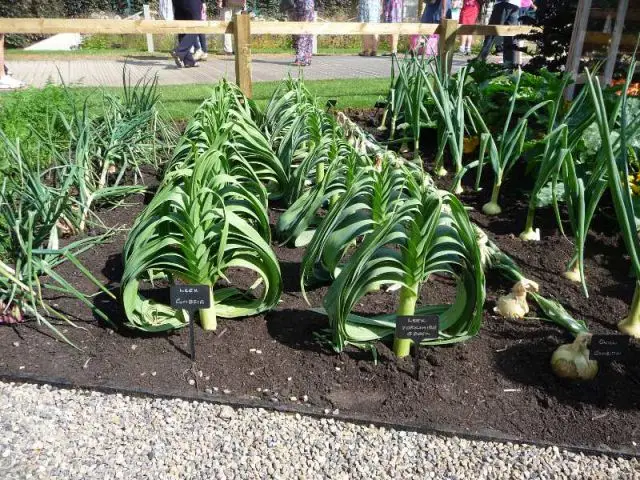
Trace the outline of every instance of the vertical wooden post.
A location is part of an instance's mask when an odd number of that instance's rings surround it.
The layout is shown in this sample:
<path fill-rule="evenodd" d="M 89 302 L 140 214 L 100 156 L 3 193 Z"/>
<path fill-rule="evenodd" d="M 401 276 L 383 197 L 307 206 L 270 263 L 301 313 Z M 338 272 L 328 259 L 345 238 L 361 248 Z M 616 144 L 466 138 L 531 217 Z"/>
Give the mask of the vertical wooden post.
<path fill-rule="evenodd" d="M 604 84 L 607 85 L 611 83 L 612 78 L 619 49 L 621 38 L 623 33 L 629 0 L 619 0 L 615 21 L 615 25 L 613 31 L 604 72 Z"/>
<path fill-rule="evenodd" d="M 312 38 L 312 54 L 315 55 L 318 53 L 318 35 L 314 34 Z M 317 22 L 318 13 L 317 10 L 314 10 L 313 17 L 313 22 Z"/>
<path fill-rule="evenodd" d="M 439 55 L 443 67 L 446 66 L 449 72 L 451 70 L 457 30 L 458 28 L 458 20 L 447 19 L 443 16 L 440 23 L 439 34 Z M 444 64 L 446 58 L 448 62 L 447 65 Z"/>
<path fill-rule="evenodd" d="M 592 4 L 592 0 L 580 0 L 577 8 L 568 55 L 565 71 L 571 74 L 575 81 L 579 71 L 580 62 L 582 55 L 585 38 Z M 564 98 L 570 101 L 573 97 L 575 89 L 575 84 L 571 84 L 565 91 Z"/>
<path fill-rule="evenodd" d="M 153 53 L 154 51 L 154 44 L 153 35 L 151 34 L 146 34 L 146 37 L 148 52 Z M 152 20 L 150 10 L 150 8 L 148 4 L 144 4 L 143 7 L 143 15 L 145 20 Z"/>
<path fill-rule="evenodd" d="M 234 16 L 233 25 L 234 36 L 236 52 L 235 61 L 236 83 L 247 97 L 251 99 L 252 93 L 251 54 L 250 47 L 250 18 L 248 13 L 238 13 Z"/>

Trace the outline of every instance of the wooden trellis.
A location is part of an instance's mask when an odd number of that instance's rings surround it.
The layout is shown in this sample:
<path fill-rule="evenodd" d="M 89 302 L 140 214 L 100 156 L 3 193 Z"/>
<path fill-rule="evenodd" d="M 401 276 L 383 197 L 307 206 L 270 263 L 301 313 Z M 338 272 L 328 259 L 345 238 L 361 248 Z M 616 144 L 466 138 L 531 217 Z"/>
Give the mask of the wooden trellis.
<path fill-rule="evenodd" d="M 571 41 L 566 66 L 566 71 L 571 73 L 577 81 L 580 64 L 584 52 L 585 40 L 589 43 L 602 45 L 608 43 L 608 50 L 603 73 L 603 82 L 607 84 L 611 82 L 617 58 L 622 46 L 630 50 L 637 41 L 635 35 L 624 35 L 625 24 L 627 20 L 633 21 L 640 18 L 640 9 L 637 5 L 630 7 L 630 0 L 619 0 L 614 19 L 611 12 L 601 10 L 592 12 L 592 0 L 579 0 L 575 18 Z M 607 18 L 615 22 L 612 33 L 604 32 L 587 32 L 588 22 L 593 13 L 595 18 Z M 576 85 L 571 85 L 564 94 L 567 99 L 572 99 Z"/>

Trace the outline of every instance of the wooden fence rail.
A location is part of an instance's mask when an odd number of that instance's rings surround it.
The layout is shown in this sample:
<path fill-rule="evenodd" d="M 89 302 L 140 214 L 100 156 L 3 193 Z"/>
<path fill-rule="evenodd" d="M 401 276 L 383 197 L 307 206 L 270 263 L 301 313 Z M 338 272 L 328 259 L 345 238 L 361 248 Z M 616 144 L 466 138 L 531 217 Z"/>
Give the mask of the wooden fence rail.
<path fill-rule="evenodd" d="M 407 23 L 380 24 L 345 22 L 298 22 L 250 21 L 248 14 L 238 14 L 232 22 L 216 21 L 189 21 L 92 19 L 0 18 L 0 32 L 8 34 L 40 34 L 44 35 L 62 33 L 107 34 L 167 34 L 190 33 L 219 34 L 229 33 L 234 35 L 237 53 L 235 59 L 236 81 L 246 95 L 250 97 L 252 92 L 251 79 L 251 62 L 250 41 L 251 35 L 298 35 L 302 34 L 319 35 L 424 35 L 439 34 L 439 54 L 446 59 L 448 53 L 451 61 L 456 35 L 482 35 L 515 36 L 529 33 L 535 29 L 530 26 L 474 25 L 459 25 L 457 21 L 444 19 L 440 24 Z"/>

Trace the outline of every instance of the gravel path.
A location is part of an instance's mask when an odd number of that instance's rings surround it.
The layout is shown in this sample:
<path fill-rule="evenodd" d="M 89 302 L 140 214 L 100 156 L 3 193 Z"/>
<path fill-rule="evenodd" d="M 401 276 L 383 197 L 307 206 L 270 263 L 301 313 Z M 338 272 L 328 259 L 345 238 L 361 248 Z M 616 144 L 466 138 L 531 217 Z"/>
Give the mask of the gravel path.
<path fill-rule="evenodd" d="M 184 478 L 221 479 L 296 478 L 367 479 L 397 478 L 476 479 L 640 479 L 640 462 L 636 459 L 591 457 L 548 448 L 474 441 L 355 425 L 328 419 L 317 419 L 256 409 L 235 410 L 227 406 L 177 400 L 143 399 L 85 391 L 60 390 L 47 386 L 0 383 L 0 478 L 5 479 L 165 479 Z"/>

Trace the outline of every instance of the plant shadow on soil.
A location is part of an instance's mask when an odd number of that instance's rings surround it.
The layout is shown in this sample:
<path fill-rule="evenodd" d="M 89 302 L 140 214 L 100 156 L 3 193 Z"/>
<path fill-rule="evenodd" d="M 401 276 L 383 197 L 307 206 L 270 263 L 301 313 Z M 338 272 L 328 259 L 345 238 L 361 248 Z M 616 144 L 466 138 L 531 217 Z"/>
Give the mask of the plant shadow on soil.
<path fill-rule="evenodd" d="M 639 408 L 638 395 L 640 395 L 640 372 L 632 359 L 640 354 L 636 346 L 631 345 L 625 356 L 615 363 L 599 361 L 599 372 L 594 380 L 586 382 L 573 382 L 560 379 L 554 376 L 550 368 L 550 358 L 558 345 L 551 335 L 535 340 L 520 337 L 523 341 L 496 353 L 495 360 L 496 368 L 506 377 L 519 384 L 533 387 L 553 398 L 555 402 L 581 409 L 586 405 L 592 405 L 601 409 L 612 408 L 619 410 L 635 410 Z M 539 395 L 536 398 L 543 408 L 550 408 L 550 398 Z M 565 335 L 565 343 L 570 343 L 572 339 Z M 623 365 L 631 366 L 624 369 Z"/>

